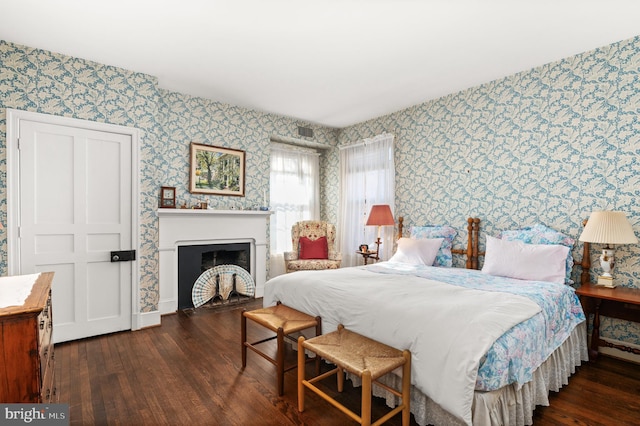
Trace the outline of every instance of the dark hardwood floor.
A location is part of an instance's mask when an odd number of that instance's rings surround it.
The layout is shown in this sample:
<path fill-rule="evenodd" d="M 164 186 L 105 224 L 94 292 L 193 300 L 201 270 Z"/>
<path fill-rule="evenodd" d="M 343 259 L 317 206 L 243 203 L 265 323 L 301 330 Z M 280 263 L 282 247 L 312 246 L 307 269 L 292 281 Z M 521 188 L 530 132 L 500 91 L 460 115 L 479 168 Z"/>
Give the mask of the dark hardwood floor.
<path fill-rule="evenodd" d="M 277 397 L 275 367 L 249 350 L 246 370 L 241 369 L 240 342 L 240 307 L 216 309 L 202 309 L 163 317 L 162 326 L 133 332 L 123 332 L 56 345 L 56 379 L 60 402 L 70 404 L 71 425 L 339 425 L 356 424 L 315 394 L 307 391 L 305 413 L 297 412 L 296 370 L 285 373 L 285 396 Z M 584 364 L 559 393 L 552 393 L 549 407 L 537 407 L 534 420 L 536 425 L 640 425 L 640 366 L 602 356 L 597 362 Z M 344 404 L 359 413 L 360 390 L 352 388 L 349 381 L 345 381 L 345 391 L 339 397 Z M 386 413 L 387 408 L 381 399 L 373 398 L 374 420 Z M 249 323 L 249 339 L 256 339 L 267 335 L 266 330 Z M 328 379 L 324 390 L 336 396 L 334 380 Z M 244 306 L 250 309 L 261 307 L 261 299 Z M 401 425 L 401 419 L 398 414 L 386 424 Z M 311 363 L 308 367 L 309 375 L 314 368 Z"/>

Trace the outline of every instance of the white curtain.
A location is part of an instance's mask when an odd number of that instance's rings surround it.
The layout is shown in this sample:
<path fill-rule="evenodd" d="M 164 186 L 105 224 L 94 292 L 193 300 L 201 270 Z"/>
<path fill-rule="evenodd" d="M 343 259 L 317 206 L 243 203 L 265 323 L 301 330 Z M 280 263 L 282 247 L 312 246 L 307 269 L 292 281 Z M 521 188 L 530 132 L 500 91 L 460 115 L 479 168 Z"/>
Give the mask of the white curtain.
<path fill-rule="evenodd" d="M 377 238 L 377 227 L 365 225 L 372 206 L 378 204 L 389 204 L 393 213 L 395 209 L 395 174 L 393 141 L 395 136 L 388 134 L 383 134 L 352 145 L 341 147 L 340 156 L 340 166 L 341 188 L 340 194 L 339 245 L 342 256 L 342 267 L 362 264 L 362 257 L 355 253 L 361 244 L 368 244 L 370 249 L 376 250 L 375 242 Z M 394 238 L 394 226 L 381 227 L 381 236 L 380 257 L 384 260 L 388 260 L 392 254 Z"/>
<path fill-rule="evenodd" d="M 284 252 L 292 250 L 291 235 L 292 224 L 301 220 L 319 220 L 319 154 L 313 150 L 272 143 L 271 150 L 270 195 L 270 204 L 272 211 L 270 231 L 270 278 L 284 273 Z"/>

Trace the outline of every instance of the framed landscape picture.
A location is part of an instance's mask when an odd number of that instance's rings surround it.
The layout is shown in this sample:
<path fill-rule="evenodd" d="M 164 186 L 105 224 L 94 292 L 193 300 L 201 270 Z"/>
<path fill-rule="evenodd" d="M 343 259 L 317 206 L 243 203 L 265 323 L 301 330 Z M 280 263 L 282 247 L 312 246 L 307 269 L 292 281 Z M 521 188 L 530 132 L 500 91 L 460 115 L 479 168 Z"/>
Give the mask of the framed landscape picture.
<path fill-rule="evenodd" d="M 190 146 L 190 192 L 215 195 L 245 196 L 245 151 L 200 144 L 192 142 Z"/>

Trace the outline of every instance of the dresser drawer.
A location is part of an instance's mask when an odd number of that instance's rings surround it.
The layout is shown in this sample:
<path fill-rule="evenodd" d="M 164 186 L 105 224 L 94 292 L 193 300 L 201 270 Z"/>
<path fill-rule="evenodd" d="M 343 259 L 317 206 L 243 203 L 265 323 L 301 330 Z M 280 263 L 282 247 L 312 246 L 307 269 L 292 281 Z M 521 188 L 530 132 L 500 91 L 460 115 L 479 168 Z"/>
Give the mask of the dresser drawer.
<path fill-rule="evenodd" d="M 56 397 L 54 381 L 54 361 L 52 333 L 53 328 L 51 294 L 52 271 L 28 276 L 34 279 L 29 296 L 22 305 L 11 305 L 0 309 L 0 357 L 3 361 L 0 365 L 0 403 L 32 403 L 53 402 Z M 0 279 L 11 280 L 13 277 L 0 277 Z"/>
<path fill-rule="evenodd" d="M 56 393 L 54 378 L 54 371 L 53 358 L 49 358 L 49 363 L 45 365 L 44 373 L 43 378 L 41 390 L 41 399 L 42 403 L 54 403 L 57 392 Z"/>
<path fill-rule="evenodd" d="M 46 371 L 48 367 L 52 362 L 54 357 L 53 356 L 54 345 L 50 343 L 45 346 L 41 346 L 39 354 L 40 360 L 40 370 L 41 378 L 44 378 Z M 48 341 L 50 342 L 50 338 Z"/>
<path fill-rule="evenodd" d="M 41 313 L 38 315 L 37 322 L 39 337 L 39 344 L 41 345 L 45 344 L 44 339 L 51 338 L 51 333 L 53 325 L 52 320 L 52 311 L 51 292 L 49 292 L 49 296 Z"/>

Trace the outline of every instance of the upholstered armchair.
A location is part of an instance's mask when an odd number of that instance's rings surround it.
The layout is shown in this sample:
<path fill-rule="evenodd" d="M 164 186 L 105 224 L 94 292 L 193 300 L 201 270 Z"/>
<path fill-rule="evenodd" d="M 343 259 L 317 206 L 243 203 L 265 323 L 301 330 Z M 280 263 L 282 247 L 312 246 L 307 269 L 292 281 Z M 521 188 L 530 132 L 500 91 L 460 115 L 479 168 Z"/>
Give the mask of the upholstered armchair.
<path fill-rule="evenodd" d="M 302 270 L 311 270 L 336 269 L 340 267 L 341 261 L 341 253 L 337 252 L 335 246 L 336 231 L 334 225 L 323 221 L 302 221 L 294 224 L 291 231 L 292 241 L 292 251 L 284 253 L 286 273 Z"/>

